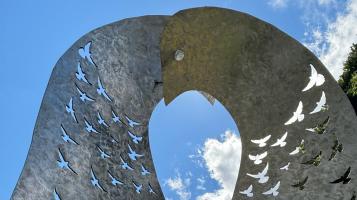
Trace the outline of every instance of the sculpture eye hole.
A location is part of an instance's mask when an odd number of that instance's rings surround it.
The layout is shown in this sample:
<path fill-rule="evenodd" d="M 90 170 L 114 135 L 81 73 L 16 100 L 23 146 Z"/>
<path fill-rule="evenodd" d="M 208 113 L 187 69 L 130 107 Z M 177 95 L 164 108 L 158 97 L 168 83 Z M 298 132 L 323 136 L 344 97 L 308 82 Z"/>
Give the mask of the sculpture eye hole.
<path fill-rule="evenodd" d="M 166 106 L 162 101 L 157 105 L 151 117 L 149 124 L 149 133 L 151 150 L 159 182 L 166 198 L 177 199 L 204 199 L 208 196 L 214 196 L 214 199 L 223 199 L 223 195 L 232 197 L 238 176 L 241 156 L 241 142 L 239 132 L 237 126 L 229 113 L 226 109 L 218 100 L 212 101 L 212 97 L 203 92 L 193 91 L 188 91 L 177 97 L 173 102 Z"/>

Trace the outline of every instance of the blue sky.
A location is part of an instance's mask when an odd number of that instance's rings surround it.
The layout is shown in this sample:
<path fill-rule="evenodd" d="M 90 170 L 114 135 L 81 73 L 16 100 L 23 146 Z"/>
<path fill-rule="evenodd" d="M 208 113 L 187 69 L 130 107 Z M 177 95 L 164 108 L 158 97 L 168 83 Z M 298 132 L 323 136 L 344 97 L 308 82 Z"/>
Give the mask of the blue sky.
<path fill-rule="evenodd" d="M 0 147 L 0 199 L 9 199 L 24 163 L 30 143 L 33 129 L 39 108 L 52 68 L 61 55 L 79 38 L 93 29 L 124 18 L 146 15 L 170 15 L 182 9 L 203 6 L 214 6 L 230 8 L 248 13 L 272 24 L 306 45 L 319 57 L 336 78 L 341 72 L 341 65 L 347 54 L 352 43 L 357 41 L 357 28 L 354 24 L 357 20 L 357 0 L 265 0 L 172 0 L 168 1 L 160 0 L 143 1 L 135 0 L 128 1 L 108 0 L 104 1 L 84 0 L 71 1 L 67 0 L 38 1 L 14 0 L 8 1 L 2 0 L 0 4 L 0 52 L 2 77 L 0 81 L 2 88 L 0 102 L 3 107 L 0 119 L 1 134 Z M 210 161 L 210 155 L 221 147 L 238 148 L 234 145 L 239 141 L 239 135 L 232 135 L 228 130 L 238 133 L 234 123 L 222 105 L 217 103 L 213 106 L 207 103 L 203 97 L 193 91 L 182 95 L 166 108 L 161 102 L 156 109 L 150 124 L 150 137 L 160 180 L 167 197 L 183 200 L 193 199 L 205 193 L 226 192 L 231 190 L 227 185 L 232 180 L 227 180 Z M 166 150 L 169 144 L 162 143 L 159 135 L 164 131 L 167 136 L 178 141 L 177 144 L 183 144 L 186 148 Z M 166 163 L 167 156 L 172 158 Z"/>
<path fill-rule="evenodd" d="M 203 152 L 207 153 L 205 149 L 208 138 L 221 139 L 214 141 L 217 143 L 208 145 L 212 155 L 216 152 L 220 153 L 221 149 L 213 149 L 226 140 L 226 137 L 221 137 L 226 131 L 232 133 L 239 133 L 234 121 L 223 105 L 217 102 L 212 106 L 200 93 L 193 91 L 189 91 L 182 94 L 166 107 L 163 101 L 157 106 L 150 120 L 149 128 L 150 132 L 150 143 L 153 154 L 156 170 L 167 198 L 177 199 L 177 192 L 186 193 L 193 198 L 209 191 L 213 191 L 219 188 L 217 181 L 211 178 L 209 174 L 203 158 Z M 232 140 L 235 147 L 231 146 L 226 143 L 226 149 L 229 150 L 222 158 L 227 157 L 226 161 L 230 160 L 234 162 L 236 167 L 239 166 L 240 155 L 233 154 L 234 158 L 228 158 L 229 152 L 235 150 L 240 151 L 240 140 Z M 236 178 L 239 169 L 238 168 L 236 168 L 233 173 Z M 174 188 L 180 184 L 184 185 L 180 188 Z M 222 163 L 222 167 L 227 163 Z"/>

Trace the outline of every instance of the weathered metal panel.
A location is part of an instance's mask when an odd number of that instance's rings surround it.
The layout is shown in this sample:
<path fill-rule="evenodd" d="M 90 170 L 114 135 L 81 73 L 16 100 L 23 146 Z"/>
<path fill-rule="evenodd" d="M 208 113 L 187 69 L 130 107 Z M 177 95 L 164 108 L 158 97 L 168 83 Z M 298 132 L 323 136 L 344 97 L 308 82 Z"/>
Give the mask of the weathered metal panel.
<path fill-rule="evenodd" d="M 155 85 L 156 81 L 161 81 L 161 70 L 159 46 L 160 34 L 167 20 L 166 16 L 147 16 L 138 18 L 126 19 L 103 27 L 89 33 L 76 42 L 59 60 L 53 71 L 44 96 L 36 124 L 30 149 L 23 171 L 11 199 L 18 200 L 23 199 L 30 200 L 55 199 L 55 189 L 62 200 L 69 199 L 164 199 L 157 179 L 151 155 L 148 134 L 148 123 L 152 112 L 157 103 L 162 99 L 162 85 Z M 59 150 L 72 169 L 62 169 L 58 166 Z M 128 144 L 136 152 L 143 155 L 135 161 L 128 157 L 129 149 Z M 78 145 L 63 140 L 61 125 L 67 133 Z M 93 101 L 82 102 L 77 88 L 86 93 Z M 69 104 L 71 98 L 77 122 L 65 109 Z M 105 89 L 108 98 L 98 93 L 98 77 Z M 124 184 L 115 186 L 111 184 L 109 173 Z M 125 115 L 141 124 L 132 128 L 127 122 Z M 99 182 L 100 188 L 92 185 L 91 168 Z M 120 156 L 128 163 L 133 170 L 122 169 Z M 128 129 L 133 134 L 142 137 L 142 141 L 134 142 L 128 133 Z M 86 78 L 79 80 L 76 75 L 78 71 L 78 62 Z M 88 132 L 86 128 L 85 119 L 98 133 Z M 92 64 L 88 57 L 83 57 L 83 49 L 91 52 Z M 142 175 L 141 163 L 152 174 Z M 98 112 L 106 123 L 109 127 L 98 123 Z M 99 148 L 109 155 L 109 158 L 102 159 Z M 143 186 L 139 194 L 137 193 L 133 183 Z M 120 118 L 120 122 L 114 122 L 112 110 Z M 155 193 L 149 193 L 149 183 Z M 87 49 L 81 48 L 87 45 Z"/>
<path fill-rule="evenodd" d="M 221 102 L 231 114 L 239 128 L 243 149 L 240 170 L 234 194 L 233 199 L 244 199 L 248 197 L 240 193 L 252 185 L 253 199 L 287 199 L 291 200 L 312 199 L 351 199 L 353 192 L 357 187 L 355 179 L 357 171 L 357 147 L 357 119 L 352 107 L 346 96 L 328 71 L 318 59 L 307 49 L 303 45 L 271 25 L 249 15 L 232 10 L 208 7 L 181 11 L 171 17 L 162 34 L 161 45 L 161 53 L 164 87 L 164 101 L 169 104 L 175 97 L 186 91 L 197 90 L 206 92 Z M 304 118 L 301 122 L 297 121 L 289 125 L 283 125 L 294 115 L 301 100 Z M 323 91 L 327 99 L 328 110 L 310 114 L 314 110 L 322 95 Z M 250 177 L 247 173 L 254 175 L 264 170 L 269 162 L 267 175 L 270 179 L 264 183 L 259 183 L 257 179 Z M 353 180 L 346 184 L 330 184 L 335 180 L 339 178 L 347 171 L 348 167 L 352 168 L 350 176 Z M 329 117 L 326 130 L 322 135 L 305 130 L 315 127 L 325 121 Z M 336 158 L 329 161 L 336 138 L 343 144 L 343 152 L 337 152 Z M 317 71 L 317 82 L 310 89 L 303 91 L 310 81 L 311 70 L 310 63 Z M 260 164 L 254 164 L 249 155 L 263 154 L 267 151 L 267 155 Z M 320 150 L 322 154 L 321 163 L 317 166 L 310 164 L 302 164 L 319 155 Z M 278 184 L 280 180 L 280 185 L 277 196 L 261 194 Z M 285 147 L 271 146 L 288 131 Z M 263 148 L 250 141 L 262 138 L 272 135 Z M 289 155 L 300 143 L 304 139 L 305 153 L 300 152 L 295 155 Z M 184 59 L 178 61 L 174 59 L 174 53 L 178 50 L 184 51 Z M 302 190 L 291 186 L 303 181 L 307 177 L 309 177 Z M 281 169 L 290 162 L 289 171 Z"/>

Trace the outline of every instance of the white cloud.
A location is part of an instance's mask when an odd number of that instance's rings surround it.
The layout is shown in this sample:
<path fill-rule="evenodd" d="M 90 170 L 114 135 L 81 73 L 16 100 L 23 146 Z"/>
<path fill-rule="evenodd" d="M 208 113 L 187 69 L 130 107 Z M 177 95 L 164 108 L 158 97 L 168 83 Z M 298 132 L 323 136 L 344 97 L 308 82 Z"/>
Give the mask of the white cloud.
<path fill-rule="evenodd" d="M 276 8 L 284 8 L 288 6 L 290 4 L 295 6 L 297 5 L 300 7 L 298 8 L 307 9 L 311 9 L 314 5 L 314 7 L 319 6 L 338 6 L 336 5 L 342 2 L 337 2 L 337 0 L 301 0 L 297 1 L 283 0 L 270 0 L 267 2 L 271 7 Z"/>
<path fill-rule="evenodd" d="M 191 183 L 191 179 L 189 178 L 182 179 L 181 176 L 181 175 L 177 170 L 176 173 L 176 177 L 174 178 L 170 178 L 166 180 L 165 185 L 166 185 L 173 191 L 178 195 L 180 200 L 189 200 L 191 197 L 191 193 L 188 189 Z M 166 199 L 168 199 L 167 197 Z"/>
<path fill-rule="evenodd" d="M 197 183 L 198 183 L 196 187 L 197 190 L 206 190 L 205 186 L 204 186 L 206 181 L 204 177 L 200 177 L 198 178 L 197 179 Z"/>
<path fill-rule="evenodd" d="M 329 5 L 337 3 L 336 0 L 318 0 L 319 5 Z"/>
<path fill-rule="evenodd" d="M 316 29 L 312 29 L 310 32 L 306 32 L 304 35 L 306 38 L 309 37 L 311 38 L 309 42 L 305 42 L 304 45 L 317 55 L 321 55 L 326 49 L 325 37 L 322 32 L 319 28 L 314 28 Z"/>
<path fill-rule="evenodd" d="M 198 166 L 202 168 L 204 167 L 204 163 L 202 162 L 204 162 L 202 152 L 200 147 L 199 146 L 196 150 L 195 154 L 192 154 L 187 157 L 190 158 L 192 162 L 196 164 Z"/>
<path fill-rule="evenodd" d="M 215 180 L 219 183 L 220 187 L 219 189 L 213 192 L 206 193 L 197 197 L 197 200 L 231 200 L 234 190 L 238 175 L 241 157 L 241 153 L 242 147 L 240 138 L 235 134 L 230 131 L 226 131 L 224 135 L 222 135 L 222 140 L 220 141 L 216 139 L 206 139 L 203 149 L 203 158 L 206 166 L 209 171 L 210 177 Z"/>
<path fill-rule="evenodd" d="M 343 71 L 343 64 L 347 57 L 353 42 L 357 43 L 357 26 L 355 25 L 357 21 L 357 0 L 338 1 L 336 0 L 303 0 L 299 1 L 279 0 L 271 0 L 267 3 L 274 8 L 283 8 L 292 5 L 301 10 L 301 19 L 307 29 L 304 35 L 305 37 L 303 41 L 304 45 L 317 55 L 328 69 L 335 79 L 339 78 Z"/>
<path fill-rule="evenodd" d="M 268 5 L 275 9 L 279 8 L 281 9 L 289 7 L 291 10 L 295 10 L 300 12 L 299 16 L 301 20 L 308 28 L 312 26 L 312 27 L 319 26 L 322 24 L 326 24 L 330 19 L 335 19 L 337 11 L 341 10 L 345 6 L 345 2 L 340 1 L 336 0 L 301 0 L 297 1 L 293 0 L 269 0 Z"/>
<path fill-rule="evenodd" d="M 357 19 L 357 0 L 349 0 L 346 7 L 345 11 L 339 14 L 334 22 L 330 23 L 327 28 L 323 35 L 323 39 L 318 38 L 320 37 L 313 36 L 314 40 L 315 39 L 313 43 L 320 43 L 320 49 L 316 52 L 316 49 L 311 49 L 317 54 L 321 60 L 333 75 L 335 79 L 339 78 L 343 71 L 343 64 L 347 57 L 353 42 L 354 43 L 357 43 L 357 25 L 356 27 Z M 311 44 L 307 44 L 308 48 Z"/>
<path fill-rule="evenodd" d="M 276 9 L 281 8 L 283 8 L 287 6 L 288 0 L 269 0 L 268 3 L 269 5 Z"/>
<path fill-rule="evenodd" d="M 293 6 L 297 5 L 301 8 L 306 9 L 310 9 L 315 6 L 336 6 L 338 2 L 335 0 L 301 0 L 297 1 L 283 0 L 269 0 L 268 3 L 268 5 L 275 9 L 284 8 L 285 8 L 290 4 L 295 5 Z"/>

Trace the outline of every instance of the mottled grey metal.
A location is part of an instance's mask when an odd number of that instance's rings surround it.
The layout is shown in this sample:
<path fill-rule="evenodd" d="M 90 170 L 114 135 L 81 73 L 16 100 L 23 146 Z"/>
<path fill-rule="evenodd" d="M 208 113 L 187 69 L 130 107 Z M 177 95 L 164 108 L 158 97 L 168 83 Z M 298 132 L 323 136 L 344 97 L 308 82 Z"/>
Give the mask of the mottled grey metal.
<path fill-rule="evenodd" d="M 319 199 L 351 199 L 354 190 L 357 190 L 357 134 L 357 119 L 352 107 L 346 96 L 325 67 L 309 50 L 295 40 L 271 25 L 246 14 L 231 10 L 216 8 L 199 8 L 181 11 L 171 17 L 162 34 L 161 45 L 161 56 L 163 72 L 164 90 L 164 99 L 167 104 L 185 91 L 196 90 L 207 92 L 223 104 L 230 113 L 237 124 L 240 132 L 243 150 L 239 174 L 234 194 L 232 199 L 280 199 L 284 200 Z M 314 65 L 318 73 L 324 75 L 327 81 L 321 86 L 315 87 L 305 92 L 301 92 L 308 83 L 311 72 L 310 64 Z M 283 124 L 290 118 L 297 108 L 299 101 L 303 101 L 303 108 L 304 120 L 287 126 Z M 323 90 L 325 91 L 329 108 L 327 111 L 314 114 L 309 114 L 315 107 L 321 96 Z M 267 183 L 261 184 L 246 174 L 256 174 L 265 168 L 267 161 L 269 165 L 268 175 L 270 179 Z M 331 117 L 325 134 L 320 135 L 304 130 L 313 127 L 325 120 L 327 116 Z M 338 153 L 334 160 L 328 161 L 335 139 L 334 132 L 344 147 L 343 153 Z M 343 175 L 350 165 L 352 169 L 350 176 L 353 180 L 348 184 L 334 184 L 330 183 Z M 247 155 L 262 154 L 265 150 L 269 153 L 260 165 L 254 165 Z M 322 150 L 322 160 L 319 166 L 300 164 L 317 155 Z M 288 130 L 287 145 L 284 147 L 270 147 L 273 143 L 285 133 Z M 260 148 L 249 140 L 262 138 L 270 134 L 271 138 L 265 147 Z M 303 138 L 305 142 L 306 153 L 293 156 L 288 156 L 300 143 Z M 261 194 L 274 186 L 279 181 L 281 181 L 279 193 L 276 197 Z M 185 58 L 178 63 L 171 57 L 177 48 L 185 52 Z M 248 198 L 238 192 L 248 188 L 252 183 L 254 198 Z M 291 186 L 303 180 L 307 176 L 309 177 L 304 189 L 300 190 Z M 286 172 L 279 169 L 291 161 L 290 169 Z"/>
<path fill-rule="evenodd" d="M 23 171 L 12 196 L 13 200 L 44 200 L 54 199 L 55 187 L 62 200 L 79 199 L 87 200 L 108 199 L 164 199 L 157 179 L 151 155 L 148 134 L 148 123 L 152 112 L 157 103 L 162 99 L 162 85 L 155 85 L 155 81 L 161 81 L 161 68 L 159 50 L 159 37 L 167 20 L 166 16 L 147 16 L 137 18 L 127 19 L 105 26 L 91 32 L 80 39 L 60 58 L 53 71 L 45 93 L 36 124 L 30 149 Z M 138 144 L 133 143 L 127 133 L 128 127 L 122 123 L 116 125 L 111 118 L 113 109 L 125 123 L 124 114 L 137 121 L 141 122 L 144 126 L 136 126 L 132 132 L 143 137 L 143 141 Z M 86 45 L 91 40 L 91 47 L 92 57 L 97 67 L 91 64 L 78 54 L 78 49 Z M 65 159 L 69 161 L 77 175 L 68 170 L 61 169 L 57 166 L 58 154 L 58 147 L 63 152 Z M 111 103 L 96 92 L 98 75 L 112 100 Z M 90 85 L 76 79 L 77 62 L 80 61 Z M 61 138 L 61 123 L 78 145 L 66 143 Z M 144 156 L 136 161 L 130 161 L 127 154 L 128 150 L 127 144 Z M 65 107 L 72 97 L 78 123 L 75 123 L 70 114 L 67 113 Z M 83 103 L 80 99 L 75 84 L 96 101 Z M 91 165 L 96 175 L 106 192 L 91 185 Z M 101 134 L 88 134 L 85 129 L 84 119 L 85 117 Z M 120 154 L 135 170 L 129 171 L 120 168 Z M 112 186 L 107 170 L 117 177 L 125 185 Z M 105 128 L 99 125 L 97 121 L 97 112 L 98 110 L 111 128 Z M 101 158 L 96 146 L 98 145 L 113 157 L 105 160 Z M 132 181 L 138 184 L 143 184 L 142 192 L 137 195 Z M 151 173 L 150 175 L 142 176 L 140 163 L 144 165 Z M 149 182 L 156 194 L 148 193 L 148 187 Z M 113 143 L 110 134 L 117 140 L 118 144 Z"/>
<path fill-rule="evenodd" d="M 201 8 L 182 11 L 169 18 L 165 16 L 148 16 L 123 20 L 103 27 L 87 34 L 74 44 L 60 59 L 54 69 L 45 94 L 37 120 L 29 153 L 23 171 L 11 199 L 18 200 L 22 199 L 31 200 L 55 199 L 55 190 L 62 200 L 71 199 L 164 199 L 155 171 L 150 150 L 148 134 L 148 123 L 154 107 L 164 96 L 166 104 L 170 102 L 178 95 L 189 90 L 199 90 L 212 104 L 216 98 L 226 107 L 238 125 L 241 135 L 243 150 L 239 175 L 234 194 L 232 199 L 247 199 L 238 192 L 253 184 L 253 199 L 287 199 L 291 200 L 306 199 L 350 199 L 357 185 L 356 177 L 357 159 L 357 121 L 351 105 L 343 92 L 321 62 L 302 45 L 274 27 L 246 14 L 230 10 L 215 8 Z M 323 85 L 304 92 L 302 90 L 309 81 L 310 71 L 309 64 L 313 64 L 318 72 L 327 79 Z M 292 115 L 301 99 L 303 103 L 304 120 L 287 126 L 283 125 Z M 262 170 L 269 161 L 269 182 L 261 184 L 245 174 L 249 173 L 256 174 Z M 321 95 L 322 90 L 326 93 L 329 110 L 310 115 Z M 345 148 L 333 161 L 327 161 L 335 140 L 333 132 L 338 138 Z M 306 131 L 324 120 L 328 115 L 330 119 L 326 132 L 320 135 Z M 351 176 L 352 180 L 349 184 L 329 184 L 342 175 L 350 165 L 352 169 Z M 248 157 L 249 153 L 254 155 L 265 151 L 269 153 L 260 165 L 255 165 Z M 322 161 L 318 167 L 300 164 L 315 156 L 322 150 Z M 289 134 L 286 147 L 270 147 L 286 130 Z M 57 164 L 59 149 L 74 171 L 59 168 Z M 287 155 L 299 145 L 301 139 L 305 140 L 306 153 L 295 156 Z M 88 44 L 90 41 L 93 64 L 90 59 L 81 57 L 78 50 Z M 260 148 L 249 140 L 262 138 L 268 134 L 273 135 L 265 147 Z M 282 181 L 276 197 L 261 194 L 275 185 L 278 181 Z M 76 78 L 77 66 L 79 61 L 90 85 Z M 97 93 L 99 77 L 112 102 Z M 68 143 L 62 139 L 61 125 L 78 144 Z M 78 124 L 66 110 L 66 106 L 72 98 Z M 128 155 L 128 145 L 143 156 L 132 162 Z M 76 87 L 89 95 L 94 101 L 82 102 Z M 306 177 L 310 177 L 303 190 L 291 186 Z M 103 190 L 91 184 L 91 168 L 95 174 Z M 112 186 L 108 171 L 125 184 Z M 85 128 L 85 120 L 92 124 L 99 133 L 88 133 Z M 120 156 L 135 169 L 131 171 L 122 169 Z M 184 52 L 184 59 L 179 61 L 175 60 L 175 53 L 178 48 Z M 128 130 L 138 136 L 144 139 L 136 144 L 128 134 Z M 98 111 L 109 126 L 108 128 L 98 122 L 97 113 Z M 152 174 L 144 176 L 140 173 L 142 163 Z M 112 157 L 105 159 L 101 158 L 98 146 Z M 142 124 L 129 126 L 125 116 Z M 144 185 L 140 194 L 136 193 L 134 183 Z M 278 169 L 291 161 L 290 169 L 286 172 Z M 120 117 L 120 122 L 114 123 L 112 111 Z M 150 183 L 155 194 L 148 192 Z"/>

